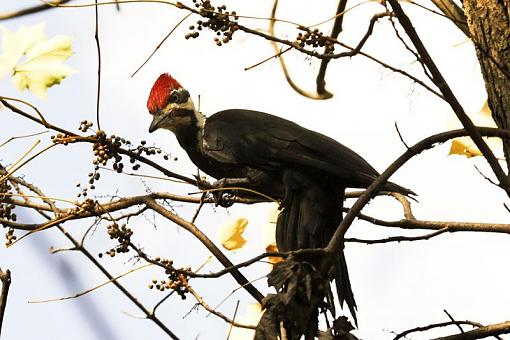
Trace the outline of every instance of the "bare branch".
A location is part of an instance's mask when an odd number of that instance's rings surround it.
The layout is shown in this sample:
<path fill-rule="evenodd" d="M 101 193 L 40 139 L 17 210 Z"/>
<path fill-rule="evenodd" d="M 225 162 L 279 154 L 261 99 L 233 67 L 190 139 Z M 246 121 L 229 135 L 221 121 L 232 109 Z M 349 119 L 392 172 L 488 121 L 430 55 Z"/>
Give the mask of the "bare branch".
<path fill-rule="evenodd" d="M 81 136 L 54 125 L 42 119 L 37 118 L 9 103 L 6 98 L 0 96 L 0 102 L 12 111 L 41 125 L 47 128 L 64 134 L 65 135 L 70 137 L 68 143 L 81 142 L 95 143 L 99 140 L 93 136 Z M 167 176 L 178 179 L 190 184 L 196 185 L 197 181 L 193 179 L 173 172 L 147 158 L 132 151 L 121 148 L 119 148 L 117 153 L 126 155 L 150 166 Z"/>
<path fill-rule="evenodd" d="M 443 310 L 446 315 L 447 315 L 452 322 L 456 322 L 456 321 L 446 309 Z M 458 328 L 461 333 L 464 333 L 464 331 L 460 324 L 456 323 L 457 328 Z"/>
<path fill-rule="evenodd" d="M 244 328 L 249 329 L 255 329 L 255 326 L 242 324 L 236 322 L 232 319 L 229 318 L 222 313 L 216 310 L 207 304 L 204 300 L 191 286 L 187 285 L 188 290 L 193 296 L 197 301 L 199 305 L 201 305 L 204 309 L 210 313 L 215 315 L 224 320 L 228 323 L 236 327 Z"/>
<path fill-rule="evenodd" d="M 494 336 L 510 333 L 510 321 L 506 321 L 501 323 L 484 326 L 478 328 L 473 330 L 458 334 L 444 337 L 438 338 L 434 340 L 469 340 L 487 338 L 485 337 Z"/>
<path fill-rule="evenodd" d="M 439 323 L 432 324 L 425 326 L 418 327 L 411 329 L 405 331 L 396 335 L 396 337 L 392 340 L 396 340 L 404 338 L 408 335 L 412 333 L 418 332 L 422 332 L 427 331 L 432 329 L 456 325 L 468 325 L 476 327 L 483 327 L 483 325 L 477 322 L 475 322 L 467 320 L 462 320 L 464 321 L 451 321 Z"/>
<path fill-rule="evenodd" d="M 345 234 L 355 218 L 359 214 L 361 210 L 383 186 L 392 174 L 398 170 L 402 166 L 410 159 L 423 151 L 431 148 L 438 143 L 443 143 L 450 139 L 466 135 L 467 131 L 463 129 L 458 130 L 454 130 L 437 134 L 424 139 L 408 149 L 383 172 L 365 191 L 356 201 L 344 218 L 338 227 L 325 250 L 331 255 L 334 255 L 343 248 Z M 502 138 L 510 138 L 510 130 L 477 127 L 477 133 L 489 136 L 496 136 Z M 333 256 L 327 256 L 323 262 L 322 269 L 325 273 L 329 270 L 331 261 Z"/>
<path fill-rule="evenodd" d="M 327 67 L 329 63 L 330 59 L 322 59 L 321 62 L 318 74 L 316 80 L 316 90 L 318 94 L 327 97 L 332 97 L 332 95 L 325 87 L 326 83 L 325 78 Z M 347 0 L 339 0 L 334 23 L 330 36 L 330 38 L 336 40 L 342 29 L 343 20 L 347 3 Z"/>
<path fill-rule="evenodd" d="M 191 233 L 214 255 L 225 268 L 233 267 L 232 263 L 210 239 L 198 228 L 193 224 L 185 220 L 166 209 L 157 203 L 153 198 L 145 197 L 143 203 L 156 212 L 187 230 Z M 262 302 L 263 296 L 244 276 L 241 272 L 236 269 L 230 272 L 231 274 L 238 283 L 260 303 Z"/>
<path fill-rule="evenodd" d="M 163 44 L 184 21 L 193 13 L 189 13 L 178 22 L 172 29 L 161 41 L 156 47 L 153 51 L 139 67 L 135 70 L 131 76 L 132 77 L 134 77 L 145 65 L 153 56 L 157 51 Z"/>
<path fill-rule="evenodd" d="M 370 244 L 376 244 L 396 242 L 410 241 L 427 240 L 444 233 L 450 230 L 446 227 L 445 228 L 438 230 L 434 232 L 419 236 L 398 236 L 390 237 L 383 239 L 369 240 L 365 239 L 349 238 L 345 238 L 345 242 L 361 243 Z"/>
<path fill-rule="evenodd" d="M 388 0 L 400 23 L 405 30 L 420 56 L 423 63 L 429 71 L 435 84 L 439 89 L 464 127 L 469 133 L 469 135 L 482 153 L 494 172 L 499 181 L 499 185 L 510 197 L 510 180 L 504 172 L 502 168 L 494 154 L 482 137 L 479 131 L 465 112 L 463 108 L 450 88 L 448 84 L 435 64 L 413 26 L 409 18 L 402 9 L 397 0 Z"/>
<path fill-rule="evenodd" d="M 16 18 L 18 17 L 36 13 L 42 11 L 53 8 L 57 5 L 59 5 L 67 3 L 71 1 L 72 0 L 56 0 L 54 1 L 53 1 L 30 7 L 23 9 L 18 10 L 11 12 L 0 13 L 0 20 L 6 20 Z"/>

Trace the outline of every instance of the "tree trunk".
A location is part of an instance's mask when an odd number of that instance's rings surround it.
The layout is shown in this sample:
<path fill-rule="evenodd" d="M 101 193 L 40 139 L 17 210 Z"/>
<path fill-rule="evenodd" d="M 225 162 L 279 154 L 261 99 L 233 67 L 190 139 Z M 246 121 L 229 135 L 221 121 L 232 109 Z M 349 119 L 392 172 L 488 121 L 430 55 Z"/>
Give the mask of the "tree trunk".
<path fill-rule="evenodd" d="M 498 127 L 507 129 L 510 128 L 510 0 L 465 0 L 463 2 L 465 13 L 468 19 L 468 24 L 472 39 L 474 43 L 484 79 L 488 96 L 488 103 L 495 121 Z M 510 141 L 504 139 L 503 146 L 508 169 L 510 170 Z"/>

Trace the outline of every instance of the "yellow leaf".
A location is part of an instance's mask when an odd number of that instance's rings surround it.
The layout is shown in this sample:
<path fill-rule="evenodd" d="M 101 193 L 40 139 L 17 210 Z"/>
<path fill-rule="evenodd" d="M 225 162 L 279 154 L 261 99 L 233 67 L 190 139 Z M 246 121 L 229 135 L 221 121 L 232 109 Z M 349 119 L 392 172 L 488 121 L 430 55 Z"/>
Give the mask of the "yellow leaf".
<path fill-rule="evenodd" d="M 282 257 L 276 256 L 271 256 L 267 258 L 267 259 L 271 265 L 274 265 L 284 260 Z M 278 252 L 278 249 L 275 243 L 274 243 L 266 246 L 266 252 Z"/>
<path fill-rule="evenodd" d="M 62 35 L 56 36 L 48 40 L 44 32 L 44 23 L 29 27 L 22 27 L 14 34 L 2 27 L 3 36 L 2 47 L 4 52 L 0 57 L 0 75 L 7 73 L 12 74 L 12 80 L 17 88 L 20 90 L 28 89 L 41 98 L 45 98 L 47 89 L 52 86 L 59 83 L 75 70 L 63 63 L 72 55 L 71 42 L 70 38 Z M 20 59 L 25 56 L 24 60 L 20 64 Z"/>
<path fill-rule="evenodd" d="M 462 155 L 469 158 L 482 155 L 478 148 L 469 137 L 460 137 L 452 140 L 449 155 Z M 476 126 L 497 127 L 492 117 L 491 111 L 488 104 L 486 100 L 483 106 L 477 113 L 468 114 Z M 500 139 L 496 138 L 484 138 L 489 147 L 498 157 L 502 158 L 502 144 Z"/>
<path fill-rule="evenodd" d="M 239 219 L 225 223 L 219 230 L 219 238 L 221 243 L 225 249 L 230 250 L 234 250 L 242 248 L 245 245 L 246 241 L 242 234 L 243 234 L 248 224 L 248 220 L 244 218 L 239 218 Z"/>
<path fill-rule="evenodd" d="M 460 138 L 455 138 L 453 141 L 452 139 L 449 155 L 454 155 L 454 154 L 466 156 L 468 158 L 481 155 L 481 153 L 476 145 L 472 141 L 469 137 L 462 137 Z"/>

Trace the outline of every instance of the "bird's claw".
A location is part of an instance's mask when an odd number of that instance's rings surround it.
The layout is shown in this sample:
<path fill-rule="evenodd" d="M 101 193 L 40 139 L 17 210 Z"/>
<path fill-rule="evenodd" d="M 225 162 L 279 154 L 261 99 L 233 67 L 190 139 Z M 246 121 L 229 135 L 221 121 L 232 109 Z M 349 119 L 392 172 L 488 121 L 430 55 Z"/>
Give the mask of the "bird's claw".
<path fill-rule="evenodd" d="M 235 196 L 232 191 L 226 190 L 218 190 L 228 185 L 226 179 L 220 179 L 211 185 L 213 190 L 210 192 L 212 193 L 214 202 L 216 206 L 220 206 L 226 208 L 232 206 L 235 202 Z"/>

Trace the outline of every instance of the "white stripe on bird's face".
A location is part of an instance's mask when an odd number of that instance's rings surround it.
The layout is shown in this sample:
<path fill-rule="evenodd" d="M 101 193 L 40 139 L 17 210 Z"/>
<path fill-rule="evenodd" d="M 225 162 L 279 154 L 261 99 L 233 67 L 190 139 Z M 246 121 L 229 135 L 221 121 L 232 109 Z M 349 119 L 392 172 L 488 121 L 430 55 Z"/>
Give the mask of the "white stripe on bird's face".
<path fill-rule="evenodd" d="M 196 127 L 200 130 L 204 129 L 206 117 L 196 110 L 193 101 L 186 91 L 187 97 L 181 97 L 184 101 L 179 102 L 174 100 L 170 101 L 162 110 L 160 110 L 153 115 L 153 122 L 151 125 L 150 132 L 160 128 L 169 130 L 175 133 L 179 130 L 192 127 Z M 185 91 L 180 89 L 176 90 L 172 92 L 180 92 L 177 94 L 184 94 L 180 91 Z"/>

